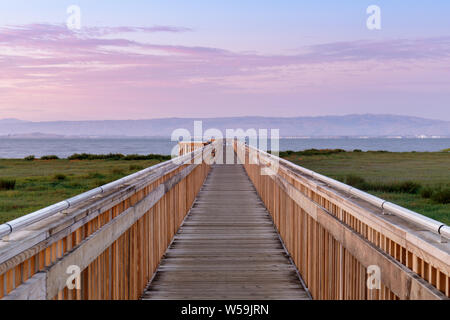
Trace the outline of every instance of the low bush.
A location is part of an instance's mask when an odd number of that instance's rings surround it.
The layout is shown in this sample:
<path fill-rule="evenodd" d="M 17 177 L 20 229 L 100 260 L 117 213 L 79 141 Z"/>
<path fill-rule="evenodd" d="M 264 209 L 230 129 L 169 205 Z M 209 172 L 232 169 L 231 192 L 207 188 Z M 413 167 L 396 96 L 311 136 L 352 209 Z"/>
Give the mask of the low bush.
<path fill-rule="evenodd" d="M 109 153 L 111 154 L 91 154 L 83 153 L 81 154 L 74 154 L 68 157 L 69 160 L 153 160 L 166 161 L 171 159 L 171 155 L 164 155 L 156 154 L 142 155 L 134 154 L 128 155 L 118 154 Z"/>
<path fill-rule="evenodd" d="M 365 179 L 359 176 L 355 175 L 347 175 L 345 179 L 345 183 L 356 188 L 363 189 L 366 183 Z"/>
<path fill-rule="evenodd" d="M 359 176 L 355 175 L 348 175 L 345 180 L 345 183 L 363 191 L 371 191 L 393 193 L 400 193 L 417 194 L 421 188 L 421 184 L 412 181 L 408 181 L 387 183 L 373 183 L 365 181 L 365 179 Z"/>
<path fill-rule="evenodd" d="M 450 202 L 450 188 L 446 188 L 446 189 L 439 190 L 434 192 L 431 197 L 432 200 L 438 203 L 445 204 L 449 204 Z"/>
<path fill-rule="evenodd" d="M 142 155 L 132 154 L 124 157 L 123 160 L 151 160 L 166 161 L 171 159 L 171 156 L 169 155 L 152 154 L 146 155 Z"/>
<path fill-rule="evenodd" d="M 8 179 L 0 179 L 0 190 L 14 190 L 16 185 L 16 180 Z"/>
<path fill-rule="evenodd" d="M 299 156 L 303 156 L 324 155 L 329 155 L 348 152 L 346 150 L 340 149 L 306 149 L 308 150 L 298 151 L 293 151 L 289 150 L 285 151 L 280 151 L 279 154 L 280 157 L 285 157 L 293 155 Z M 271 154 L 271 151 L 267 152 Z"/>
<path fill-rule="evenodd" d="M 55 155 L 47 155 L 43 156 L 39 159 L 44 160 L 55 160 L 59 159 L 59 157 Z"/>
<path fill-rule="evenodd" d="M 421 197 L 427 199 L 431 198 L 435 190 L 434 189 L 430 187 L 427 187 L 422 189 L 420 195 L 421 193 Z"/>
<path fill-rule="evenodd" d="M 366 186 L 367 190 L 382 192 L 395 193 L 400 193 L 417 194 L 418 192 L 421 188 L 421 184 L 411 181 L 404 181 L 404 182 L 382 183 L 366 183 Z"/>
<path fill-rule="evenodd" d="M 30 155 L 26 157 L 23 159 L 27 161 L 31 161 L 35 160 L 35 156 L 34 155 Z"/>
<path fill-rule="evenodd" d="M 394 189 L 396 190 L 395 192 L 407 193 L 412 194 L 417 194 L 422 187 L 420 183 L 418 183 L 411 181 L 405 181 L 403 182 L 402 182 L 394 184 Z"/>
<path fill-rule="evenodd" d="M 123 154 L 115 154 L 111 153 L 107 154 L 90 154 L 84 153 L 80 154 L 76 153 L 68 157 L 69 160 L 119 160 L 125 157 L 124 156 Z"/>
<path fill-rule="evenodd" d="M 53 177 L 54 180 L 62 181 L 67 179 L 67 176 L 63 174 L 55 174 Z"/>

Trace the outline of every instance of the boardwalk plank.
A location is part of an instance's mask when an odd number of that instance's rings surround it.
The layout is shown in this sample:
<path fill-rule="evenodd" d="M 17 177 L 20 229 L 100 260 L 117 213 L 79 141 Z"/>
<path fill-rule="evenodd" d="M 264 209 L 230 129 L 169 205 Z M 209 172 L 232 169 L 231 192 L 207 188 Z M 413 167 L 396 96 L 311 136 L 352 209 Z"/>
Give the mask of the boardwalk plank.
<path fill-rule="evenodd" d="M 295 267 L 291 262 L 279 238 L 268 213 L 241 165 L 214 165 L 185 222 L 179 230 L 161 262 L 155 276 L 141 298 L 145 300 L 156 299 L 209 299 L 220 300 L 224 299 L 261 300 L 271 299 L 296 300 L 310 299 L 298 276 Z"/>

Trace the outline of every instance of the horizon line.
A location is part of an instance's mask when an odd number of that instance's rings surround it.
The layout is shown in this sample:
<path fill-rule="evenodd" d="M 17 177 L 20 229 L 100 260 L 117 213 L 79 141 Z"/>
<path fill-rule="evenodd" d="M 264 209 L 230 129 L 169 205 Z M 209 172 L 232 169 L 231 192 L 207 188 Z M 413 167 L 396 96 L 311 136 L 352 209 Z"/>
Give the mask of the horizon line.
<path fill-rule="evenodd" d="M 262 116 L 256 115 L 228 116 L 206 117 L 207 116 L 199 117 L 180 117 L 172 116 L 153 118 L 127 119 L 97 119 L 75 120 L 39 120 L 41 121 L 26 120 L 18 118 L 0 118 L 0 121 L 15 121 L 35 123 L 52 122 L 86 122 L 109 121 L 138 121 L 161 120 L 175 119 L 196 120 L 224 119 L 239 118 L 254 118 L 277 119 L 287 119 L 310 118 L 342 117 L 359 116 L 383 116 L 398 117 L 413 118 L 427 120 L 446 122 L 450 122 L 450 119 L 438 119 L 402 114 L 391 114 L 385 113 L 381 114 L 373 113 L 351 113 L 342 115 L 336 114 L 319 115 L 311 116 Z"/>

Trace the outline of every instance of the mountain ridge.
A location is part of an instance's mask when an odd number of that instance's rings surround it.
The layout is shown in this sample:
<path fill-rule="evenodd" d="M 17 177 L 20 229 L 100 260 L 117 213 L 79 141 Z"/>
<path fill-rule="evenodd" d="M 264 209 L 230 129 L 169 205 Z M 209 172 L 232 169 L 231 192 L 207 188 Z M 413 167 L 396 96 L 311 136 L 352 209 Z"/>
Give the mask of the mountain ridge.
<path fill-rule="evenodd" d="M 450 121 L 429 119 L 411 116 L 363 114 L 351 114 L 342 116 L 335 115 L 311 117 L 269 117 L 255 116 L 208 118 L 169 118 L 130 120 L 97 120 L 75 121 L 49 121 L 35 122 L 16 119 L 0 119 L 0 136 L 33 134 L 75 136 L 124 136 L 133 137 L 156 136 L 170 136 L 175 129 L 182 128 L 189 130 L 193 134 L 194 121 L 199 120 L 203 122 L 203 129 L 216 128 L 225 133 L 225 129 L 280 129 L 280 136 L 316 137 L 333 136 L 367 136 L 371 137 L 392 136 L 429 136 L 450 137 Z"/>

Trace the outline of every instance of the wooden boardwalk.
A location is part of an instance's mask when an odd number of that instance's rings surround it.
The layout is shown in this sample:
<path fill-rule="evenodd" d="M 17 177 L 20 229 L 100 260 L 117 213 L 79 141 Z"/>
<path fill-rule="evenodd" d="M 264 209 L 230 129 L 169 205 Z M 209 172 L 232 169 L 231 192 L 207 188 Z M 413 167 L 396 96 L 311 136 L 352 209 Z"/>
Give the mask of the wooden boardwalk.
<path fill-rule="evenodd" d="M 242 165 L 213 165 L 211 171 L 190 212 L 163 258 L 153 279 L 143 294 L 142 299 L 210 299 L 214 300 L 231 299 L 289 299 L 302 300 L 310 299 L 299 278 L 295 267 L 291 262 L 278 236 L 268 212 L 255 190 Z"/>

